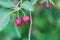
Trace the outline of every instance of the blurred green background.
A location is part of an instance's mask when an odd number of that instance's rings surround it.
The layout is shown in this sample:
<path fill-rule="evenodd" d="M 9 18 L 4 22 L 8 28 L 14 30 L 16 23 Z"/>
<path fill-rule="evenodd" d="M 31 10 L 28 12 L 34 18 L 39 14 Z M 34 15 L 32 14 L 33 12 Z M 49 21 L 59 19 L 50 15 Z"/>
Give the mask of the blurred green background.
<path fill-rule="evenodd" d="M 56 4 L 56 8 L 50 8 L 50 9 L 48 9 L 43 5 L 39 7 L 37 5 L 35 5 L 35 9 L 34 12 L 32 12 L 32 19 L 33 19 L 32 35 L 31 35 L 31 40 L 60 40 L 60 0 L 53 0 L 53 1 Z M 18 27 L 16 26 L 16 24 L 15 24 L 15 20 L 17 16 L 16 16 L 16 12 L 13 13 L 13 14 L 12 13 L 8 25 L 5 27 L 4 30 L 0 32 L 0 40 L 28 40 L 28 32 L 29 32 L 29 23 L 25 23 L 23 22 L 23 27 Z M 29 12 L 26 10 L 23 11 L 26 13 L 26 15 L 29 15 Z M 20 13 L 20 16 L 23 16 L 23 14 L 21 12 L 19 12 Z M 38 1 L 42 1 L 42 0 L 38 0 Z M 23 1 L 26 1 L 26 0 L 23 0 Z M 12 2 L 13 0 L 11 0 Z M 4 0 L 5 1 L 5 0 Z M 28 0 L 27 1 L 28 1 Z M 17 27 L 17 28 L 16 27 Z"/>

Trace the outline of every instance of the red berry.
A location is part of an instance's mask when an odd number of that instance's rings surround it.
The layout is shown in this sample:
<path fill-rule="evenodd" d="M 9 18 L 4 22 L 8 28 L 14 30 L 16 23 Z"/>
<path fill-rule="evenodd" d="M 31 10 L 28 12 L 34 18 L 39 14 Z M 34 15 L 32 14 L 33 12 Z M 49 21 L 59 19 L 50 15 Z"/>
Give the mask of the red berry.
<path fill-rule="evenodd" d="M 37 2 L 38 7 L 39 6 L 43 5 L 43 2 Z"/>
<path fill-rule="evenodd" d="M 28 16 L 24 16 L 23 19 L 24 22 L 29 22 L 30 21 L 30 17 Z"/>
<path fill-rule="evenodd" d="M 18 26 L 22 26 L 22 19 L 19 15 L 16 20 L 16 25 Z"/>

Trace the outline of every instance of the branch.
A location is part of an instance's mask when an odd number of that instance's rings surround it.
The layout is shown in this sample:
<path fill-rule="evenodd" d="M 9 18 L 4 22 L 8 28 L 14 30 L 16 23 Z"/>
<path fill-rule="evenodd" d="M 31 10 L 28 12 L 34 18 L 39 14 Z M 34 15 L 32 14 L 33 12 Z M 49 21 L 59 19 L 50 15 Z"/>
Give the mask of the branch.
<path fill-rule="evenodd" d="M 32 28 L 32 15 L 30 11 L 30 25 L 28 37 L 28 40 L 31 40 L 31 36 Z"/>
<path fill-rule="evenodd" d="M 17 5 L 17 3 L 20 1 L 18 0 L 14 0 L 14 4 Z"/>

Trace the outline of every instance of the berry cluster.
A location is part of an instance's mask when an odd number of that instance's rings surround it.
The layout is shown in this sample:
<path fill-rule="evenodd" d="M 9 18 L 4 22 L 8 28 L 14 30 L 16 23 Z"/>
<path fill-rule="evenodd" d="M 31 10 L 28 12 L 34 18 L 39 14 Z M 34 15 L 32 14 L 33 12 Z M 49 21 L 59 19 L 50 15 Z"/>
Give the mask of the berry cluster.
<path fill-rule="evenodd" d="M 28 16 L 24 16 L 23 18 L 19 16 L 18 16 L 15 21 L 17 26 L 22 26 L 23 25 L 23 21 L 27 23 L 28 22 L 30 21 L 30 17 Z"/>
<path fill-rule="evenodd" d="M 55 8 L 57 6 L 54 4 L 46 4 L 46 8 Z"/>
<path fill-rule="evenodd" d="M 46 8 L 55 8 L 56 6 L 54 2 L 52 2 L 54 1 L 50 2 L 50 4 L 46 1 L 42 2 L 37 2 L 37 4 L 38 6 L 45 5 Z"/>

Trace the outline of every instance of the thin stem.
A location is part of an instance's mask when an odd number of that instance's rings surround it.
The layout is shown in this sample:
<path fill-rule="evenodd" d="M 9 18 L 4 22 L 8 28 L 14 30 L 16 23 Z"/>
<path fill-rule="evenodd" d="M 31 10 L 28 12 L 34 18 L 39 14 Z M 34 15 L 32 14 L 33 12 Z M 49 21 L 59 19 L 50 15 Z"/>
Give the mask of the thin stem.
<path fill-rule="evenodd" d="M 48 0 L 53 4 L 55 3 L 51 0 Z"/>
<path fill-rule="evenodd" d="M 21 0 L 17 3 L 16 7 L 18 7 L 19 4 L 22 3 L 22 0 Z"/>
<path fill-rule="evenodd" d="M 47 0 L 47 4 L 48 4 L 48 0 Z"/>
<path fill-rule="evenodd" d="M 19 11 L 18 9 L 17 14 L 19 17 Z"/>
<path fill-rule="evenodd" d="M 46 1 L 48 0 L 43 0 Z"/>
<path fill-rule="evenodd" d="M 28 40 L 31 40 L 31 36 L 32 28 L 32 15 L 30 11 L 30 25 L 28 37 Z"/>
<path fill-rule="evenodd" d="M 52 0 L 48 0 L 51 2 L 52 2 Z"/>
<path fill-rule="evenodd" d="M 21 8 L 21 10 L 25 17 L 25 13 Z"/>

